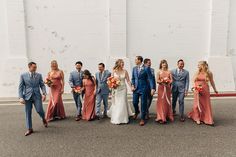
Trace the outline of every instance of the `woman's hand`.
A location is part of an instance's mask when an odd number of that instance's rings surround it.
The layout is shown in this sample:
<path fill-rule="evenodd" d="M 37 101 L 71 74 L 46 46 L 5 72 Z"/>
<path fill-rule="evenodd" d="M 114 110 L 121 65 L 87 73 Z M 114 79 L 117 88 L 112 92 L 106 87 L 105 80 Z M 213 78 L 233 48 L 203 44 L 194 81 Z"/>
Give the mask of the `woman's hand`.
<path fill-rule="evenodd" d="M 61 92 L 61 94 L 64 94 L 64 89 L 62 89 Z"/>

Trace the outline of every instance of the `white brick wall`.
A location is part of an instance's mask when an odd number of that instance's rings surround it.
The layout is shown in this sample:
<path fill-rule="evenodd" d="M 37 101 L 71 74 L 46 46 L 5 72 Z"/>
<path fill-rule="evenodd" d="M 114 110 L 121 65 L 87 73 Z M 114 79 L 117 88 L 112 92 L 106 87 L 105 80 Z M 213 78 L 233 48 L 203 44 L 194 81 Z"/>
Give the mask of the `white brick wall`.
<path fill-rule="evenodd" d="M 1 57 L 0 70 L 1 74 L 0 83 L 0 97 L 7 96 L 16 96 L 19 74 L 27 69 L 26 62 L 32 60 L 38 63 L 40 72 L 45 76 L 50 67 L 50 61 L 54 59 L 58 60 L 61 69 L 65 71 L 67 80 L 69 72 L 74 69 L 74 63 L 78 60 L 82 60 L 85 64 L 84 68 L 88 68 L 94 73 L 97 69 L 97 62 L 105 62 L 108 66 L 110 70 L 116 58 L 124 58 L 126 63 L 126 68 L 130 71 L 133 64 L 135 55 L 141 55 L 153 59 L 153 66 L 157 69 L 160 60 L 164 58 L 168 60 L 171 68 L 175 67 L 177 59 L 182 58 L 186 59 L 186 68 L 190 70 L 191 74 L 195 72 L 198 60 L 203 59 L 209 60 L 211 68 L 214 73 L 219 90 L 235 90 L 236 62 L 235 54 L 236 36 L 235 17 L 236 3 L 232 0 L 125 0 L 60 0 L 56 1 L 42 0 L 0 0 L 0 43 L 0 54 L 5 57 Z M 224 72 L 226 77 L 222 77 L 222 69 Z M 68 84 L 65 91 L 69 92 Z"/>

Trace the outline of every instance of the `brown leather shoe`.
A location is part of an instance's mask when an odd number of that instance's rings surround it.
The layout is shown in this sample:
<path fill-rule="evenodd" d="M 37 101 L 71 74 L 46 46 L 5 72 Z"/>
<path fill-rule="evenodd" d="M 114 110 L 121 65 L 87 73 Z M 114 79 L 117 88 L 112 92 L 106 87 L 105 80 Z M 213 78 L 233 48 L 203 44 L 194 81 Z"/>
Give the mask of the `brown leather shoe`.
<path fill-rule="evenodd" d="M 47 123 L 46 119 L 43 119 L 43 124 L 46 129 L 48 126 L 48 121 Z"/>
<path fill-rule="evenodd" d="M 32 134 L 33 133 L 33 129 L 31 129 L 27 130 L 27 132 L 25 134 L 25 136 L 28 136 Z"/>
<path fill-rule="evenodd" d="M 141 120 L 139 124 L 140 126 L 144 126 L 145 125 L 145 121 L 143 120 Z"/>

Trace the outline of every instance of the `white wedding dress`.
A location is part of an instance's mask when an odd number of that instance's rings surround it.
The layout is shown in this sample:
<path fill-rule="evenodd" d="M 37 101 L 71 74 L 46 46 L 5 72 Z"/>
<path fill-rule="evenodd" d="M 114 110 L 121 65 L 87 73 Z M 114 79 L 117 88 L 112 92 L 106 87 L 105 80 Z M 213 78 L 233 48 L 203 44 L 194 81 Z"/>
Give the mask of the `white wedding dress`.
<path fill-rule="evenodd" d="M 134 114 L 131 109 L 131 107 L 129 103 L 128 104 L 127 89 L 126 80 L 125 76 L 125 72 L 122 74 L 120 74 L 114 73 L 114 77 L 117 78 L 119 78 L 121 82 L 119 86 L 112 92 L 112 104 L 108 112 L 108 115 L 111 119 L 111 123 L 114 124 L 127 124 L 129 121 L 129 116 L 133 116 Z"/>

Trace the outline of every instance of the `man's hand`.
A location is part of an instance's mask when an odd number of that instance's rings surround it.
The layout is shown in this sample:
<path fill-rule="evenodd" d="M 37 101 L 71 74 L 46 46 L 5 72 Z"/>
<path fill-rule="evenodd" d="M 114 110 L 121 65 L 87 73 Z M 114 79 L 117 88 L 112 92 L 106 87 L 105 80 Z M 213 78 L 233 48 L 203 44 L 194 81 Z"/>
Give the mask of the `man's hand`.
<path fill-rule="evenodd" d="M 22 98 L 20 98 L 19 101 L 21 104 L 25 104 L 25 100 Z"/>
<path fill-rule="evenodd" d="M 42 98 L 43 103 L 46 99 L 46 95 L 43 95 Z"/>
<path fill-rule="evenodd" d="M 185 97 L 188 96 L 188 91 L 185 91 Z"/>
<path fill-rule="evenodd" d="M 151 95 L 152 97 L 155 93 L 155 90 L 153 88 L 151 91 Z"/>
<path fill-rule="evenodd" d="M 131 90 L 134 92 L 135 91 L 135 87 L 133 86 L 132 85 Z"/>

